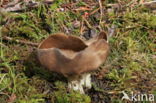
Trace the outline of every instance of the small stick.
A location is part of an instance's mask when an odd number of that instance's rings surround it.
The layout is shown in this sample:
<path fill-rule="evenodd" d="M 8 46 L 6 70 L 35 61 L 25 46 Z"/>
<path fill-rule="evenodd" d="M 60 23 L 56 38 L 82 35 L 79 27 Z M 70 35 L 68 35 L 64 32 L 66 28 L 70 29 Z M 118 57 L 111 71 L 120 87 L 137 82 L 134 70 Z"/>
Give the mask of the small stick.
<path fill-rule="evenodd" d="M 2 40 L 10 41 L 22 44 L 28 44 L 26 45 L 36 46 L 36 48 L 39 44 L 40 43 L 35 43 L 27 41 L 20 40 L 14 39 L 10 37 L 5 36 L 1 38 L 3 39 Z"/>
<path fill-rule="evenodd" d="M 84 19 L 82 17 L 80 28 L 80 34 L 82 35 L 83 34 L 84 26 Z"/>
<path fill-rule="evenodd" d="M 101 0 L 97 0 L 99 1 L 100 11 L 100 24 L 101 24 L 103 16 L 103 9 Z"/>
<path fill-rule="evenodd" d="M 18 1 L 14 1 L 10 3 L 7 5 L 5 5 L 5 7 L 0 9 L 1 12 L 16 12 L 26 10 L 24 9 L 35 8 L 37 7 L 41 4 L 45 4 L 49 5 L 53 3 L 55 1 L 51 0 L 46 0 L 42 2 L 30 1 L 32 0 L 26 1 L 28 0 L 21 2 L 19 1 L 21 0 L 16 0 Z M 23 4 L 24 2 L 24 6 Z"/>
<path fill-rule="evenodd" d="M 89 15 L 93 15 L 94 14 L 99 10 L 101 9 L 99 8 L 96 9 L 89 14 Z"/>
<path fill-rule="evenodd" d="M 155 9 L 156 9 L 156 1 L 152 1 L 148 2 L 144 2 L 139 4 L 142 5 L 146 7 L 146 8 Z M 115 8 L 115 9 L 120 7 L 119 4 L 115 3 L 117 4 L 107 4 L 107 7 Z"/>
<path fill-rule="evenodd" d="M 92 29 L 93 28 L 90 24 L 85 17 L 81 18 L 84 20 L 88 27 L 88 28 Z"/>
<path fill-rule="evenodd" d="M 156 9 L 156 1 L 152 1 L 148 2 L 144 2 L 142 5 L 143 5 L 147 8 L 152 9 Z"/>

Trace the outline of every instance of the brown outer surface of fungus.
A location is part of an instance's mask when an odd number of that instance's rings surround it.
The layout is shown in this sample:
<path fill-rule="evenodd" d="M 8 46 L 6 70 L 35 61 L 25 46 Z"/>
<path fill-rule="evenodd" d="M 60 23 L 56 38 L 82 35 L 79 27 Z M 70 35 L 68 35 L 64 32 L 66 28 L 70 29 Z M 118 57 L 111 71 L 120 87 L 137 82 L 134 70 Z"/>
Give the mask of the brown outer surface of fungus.
<path fill-rule="evenodd" d="M 62 33 L 58 33 L 50 36 L 42 42 L 41 43 L 38 48 L 38 57 L 41 64 L 46 68 L 51 71 L 56 72 L 62 74 L 67 77 L 70 76 L 75 75 L 79 75 L 86 72 L 90 72 L 96 70 L 106 59 L 109 52 L 109 46 L 105 39 L 106 39 L 105 36 L 101 36 L 103 35 L 107 35 L 104 33 L 100 33 L 100 35 L 94 39 L 93 40 L 88 47 L 85 41 L 84 41 L 77 37 L 73 36 L 68 36 Z"/>

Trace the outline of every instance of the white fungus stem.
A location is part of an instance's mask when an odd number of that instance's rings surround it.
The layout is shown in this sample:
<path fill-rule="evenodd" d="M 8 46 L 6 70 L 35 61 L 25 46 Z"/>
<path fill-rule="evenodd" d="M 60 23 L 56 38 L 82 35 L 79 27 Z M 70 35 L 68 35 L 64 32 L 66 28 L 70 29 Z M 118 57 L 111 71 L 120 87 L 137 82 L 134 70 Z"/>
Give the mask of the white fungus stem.
<path fill-rule="evenodd" d="M 91 82 L 91 74 L 89 73 L 84 74 L 82 75 L 81 84 L 85 87 L 89 89 L 92 87 Z"/>
<path fill-rule="evenodd" d="M 78 91 L 82 94 L 84 94 L 83 86 L 82 85 L 80 81 L 81 80 L 73 80 L 68 83 L 68 88 L 69 88 L 75 91 Z"/>
<path fill-rule="evenodd" d="M 91 74 L 87 73 L 88 74 L 82 74 L 82 76 L 81 77 L 74 80 L 69 81 L 68 85 L 68 89 L 69 88 L 73 90 L 78 91 L 82 94 L 84 94 L 83 86 L 89 89 L 92 87 L 91 82 Z"/>

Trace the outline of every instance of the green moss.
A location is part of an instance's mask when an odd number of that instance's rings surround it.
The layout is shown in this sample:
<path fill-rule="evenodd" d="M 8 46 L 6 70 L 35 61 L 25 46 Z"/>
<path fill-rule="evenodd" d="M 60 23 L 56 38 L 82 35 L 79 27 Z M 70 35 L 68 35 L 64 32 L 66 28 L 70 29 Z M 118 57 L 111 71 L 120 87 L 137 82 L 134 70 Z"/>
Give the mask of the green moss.
<path fill-rule="evenodd" d="M 156 64 L 155 57 L 155 50 L 156 46 L 155 41 L 156 41 L 155 36 L 156 18 L 155 14 L 148 10 L 141 7 L 137 6 L 132 9 L 128 9 L 123 13 L 115 13 L 113 10 L 110 14 L 105 14 L 107 20 L 102 24 L 98 26 L 103 30 L 109 26 L 113 24 L 117 26 L 116 33 L 113 37 L 110 38 L 110 43 L 111 51 L 106 64 L 111 64 L 110 71 L 106 74 L 102 80 L 97 80 L 94 86 L 96 93 L 86 95 L 73 91 L 68 92 L 66 80 L 65 78 L 49 72 L 42 68 L 33 55 L 30 55 L 30 51 L 34 48 L 30 46 L 23 46 L 17 43 L 13 43 L 10 41 L 6 41 L 1 39 L 2 36 L 8 36 L 17 39 L 29 41 L 34 42 L 39 42 L 45 38 L 52 33 L 61 32 L 67 32 L 69 29 L 69 34 L 80 35 L 81 27 L 75 28 L 73 27 L 73 23 L 76 19 L 82 23 L 82 16 L 85 11 L 80 11 L 76 12 L 71 10 L 65 9 L 65 11 L 61 11 L 60 8 L 63 3 L 72 3 L 68 1 L 57 0 L 49 6 L 45 5 L 41 5 L 37 8 L 31 10 L 18 13 L 0 13 L 0 34 L 0 100 L 1 102 L 6 103 L 11 95 L 14 94 L 17 96 L 14 102 L 21 103 L 44 103 L 49 101 L 53 103 L 91 103 L 91 98 L 93 101 L 93 95 L 97 95 L 97 100 L 102 94 L 102 97 L 107 98 L 102 100 L 105 102 L 109 99 L 110 100 L 115 103 L 122 103 L 120 94 L 113 94 L 113 96 L 108 95 L 107 97 L 104 92 L 108 89 L 115 93 L 123 90 L 130 91 L 135 90 L 135 91 L 139 90 L 148 91 L 155 94 L 156 89 L 152 85 L 155 81 Z M 91 15 L 86 19 L 94 29 L 96 29 L 95 24 L 99 24 L 99 18 L 95 15 L 100 15 L 98 11 L 95 14 Z M 75 4 L 74 8 L 78 7 L 87 6 L 87 2 L 81 1 Z M 99 82 L 105 83 L 110 82 L 107 84 L 107 88 L 97 86 Z M 105 3 L 112 3 L 117 2 L 114 0 L 106 0 Z M 92 10 L 95 10 L 100 7 L 96 5 Z M 84 24 L 85 30 L 89 28 Z M 123 1 L 123 3 L 129 2 L 128 0 L 127 1 Z M 89 13 L 93 11 L 87 11 Z M 150 88 L 143 88 L 148 87 Z"/>
<path fill-rule="evenodd" d="M 67 93 L 64 83 L 58 82 L 55 83 L 56 87 L 58 87 L 58 91 L 56 91 L 54 92 L 55 98 L 55 103 L 90 103 L 91 101 L 90 97 L 86 95 L 78 93 L 79 92 L 72 91 L 69 93 Z"/>
<path fill-rule="evenodd" d="M 22 102 L 31 103 L 35 103 L 31 101 L 45 101 L 41 98 L 43 98 L 43 95 L 38 93 L 37 94 L 37 90 L 35 88 L 28 84 L 29 79 L 23 74 L 22 73 L 20 74 L 16 74 L 14 69 L 9 66 L 6 66 L 10 68 L 9 69 L 8 73 L 2 73 L 0 76 L 1 81 L 0 86 L 0 90 L 2 94 L 5 93 L 7 94 L 2 95 L 0 96 L 4 98 L 0 98 L 0 101 L 5 101 L 4 103 L 8 100 L 9 100 L 9 97 L 7 96 L 12 96 L 10 95 L 15 94 L 16 97 L 14 101 L 18 103 L 24 103 Z M 6 100 L 3 99 L 6 98 Z"/>

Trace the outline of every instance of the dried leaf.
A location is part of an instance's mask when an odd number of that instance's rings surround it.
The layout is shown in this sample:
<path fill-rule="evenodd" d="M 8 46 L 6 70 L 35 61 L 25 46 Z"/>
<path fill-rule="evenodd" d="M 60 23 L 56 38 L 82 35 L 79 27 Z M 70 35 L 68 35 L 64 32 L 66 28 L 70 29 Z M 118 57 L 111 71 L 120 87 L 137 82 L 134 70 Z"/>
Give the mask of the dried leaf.
<path fill-rule="evenodd" d="M 16 96 L 17 95 L 13 94 L 9 97 L 8 101 L 9 103 L 13 103 L 15 101 L 16 97 Z"/>

